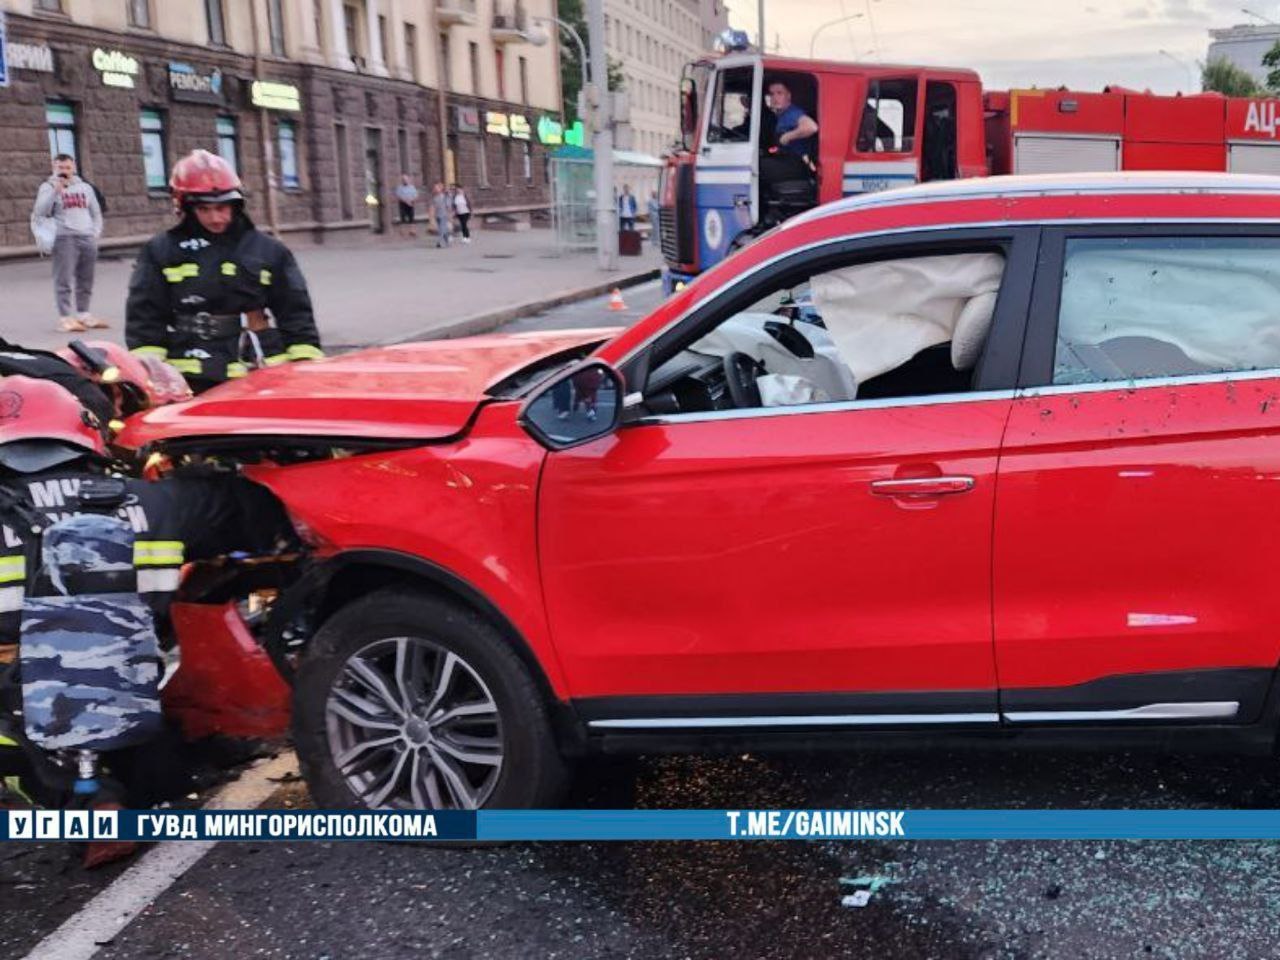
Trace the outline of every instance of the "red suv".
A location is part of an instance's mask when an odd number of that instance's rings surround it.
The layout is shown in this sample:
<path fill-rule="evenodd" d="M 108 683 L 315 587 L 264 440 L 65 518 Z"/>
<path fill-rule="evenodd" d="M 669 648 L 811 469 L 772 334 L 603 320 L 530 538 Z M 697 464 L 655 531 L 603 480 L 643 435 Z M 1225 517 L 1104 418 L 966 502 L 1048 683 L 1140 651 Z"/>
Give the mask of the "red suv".
<path fill-rule="evenodd" d="M 1276 736 L 1280 598 L 1261 550 L 1280 536 L 1280 178 L 1171 174 L 965 180 L 849 199 L 796 218 L 721 264 L 630 329 L 488 337 L 398 346 L 267 371 L 133 422 L 128 439 L 170 454 L 213 454 L 276 492 L 311 546 L 262 637 L 283 665 L 298 660 L 293 699 L 296 743 L 313 794 L 322 806 L 511 807 L 552 802 L 571 758 L 591 751 L 833 743 L 882 732 L 1022 738 L 1074 736 L 1089 742 L 1271 749 Z"/>

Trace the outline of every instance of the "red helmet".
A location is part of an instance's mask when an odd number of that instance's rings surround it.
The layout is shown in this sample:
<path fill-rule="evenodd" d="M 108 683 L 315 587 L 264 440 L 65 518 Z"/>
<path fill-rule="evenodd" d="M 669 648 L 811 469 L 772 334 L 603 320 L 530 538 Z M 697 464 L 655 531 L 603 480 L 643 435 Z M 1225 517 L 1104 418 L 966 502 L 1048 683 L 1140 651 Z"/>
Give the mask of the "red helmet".
<path fill-rule="evenodd" d="M 226 160 L 205 150 L 197 149 L 178 161 L 174 166 L 169 185 L 175 201 L 180 207 L 196 203 L 242 202 L 244 198 L 240 179 Z"/>
<path fill-rule="evenodd" d="M 173 366 L 157 356 L 146 354 L 134 355 L 147 370 L 151 378 L 151 405 L 162 405 L 186 401 L 192 399 L 193 393 L 183 374 Z"/>
<path fill-rule="evenodd" d="M 100 425 L 94 415 L 81 405 L 71 393 L 53 382 L 22 376 L 0 377 L 0 465 L 20 473 L 36 473 L 89 454 L 106 457 L 107 451 Z"/>
<path fill-rule="evenodd" d="M 99 383 L 112 394 L 119 416 L 126 416 L 164 402 L 171 402 L 160 398 L 151 372 L 139 356 L 131 353 L 121 345 L 108 341 L 80 341 L 81 346 L 90 350 L 105 364 L 105 368 L 92 369 L 82 356 L 69 347 L 58 351 L 58 355 Z"/>

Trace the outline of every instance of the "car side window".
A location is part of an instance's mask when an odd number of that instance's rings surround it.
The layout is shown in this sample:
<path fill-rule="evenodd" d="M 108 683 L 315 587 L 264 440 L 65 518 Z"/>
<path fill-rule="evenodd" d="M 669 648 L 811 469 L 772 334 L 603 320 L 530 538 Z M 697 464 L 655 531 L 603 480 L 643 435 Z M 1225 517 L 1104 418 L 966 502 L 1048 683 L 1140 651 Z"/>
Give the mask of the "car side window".
<path fill-rule="evenodd" d="M 989 246 L 936 254 L 863 260 L 799 275 L 789 274 L 760 292 L 753 304 L 726 314 L 653 372 L 645 393 L 646 405 L 654 412 L 692 412 L 916 397 L 972 391 L 994 319 L 1007 261 L 1002 247 Z"/>
<path fill-rule="evenodd" d="M 1280 238 L 1182 237 L 1178 238 L 1079 238 L 1066 241 L 1053 378 L 1055 384 L 1077 384 L 1224 373 L 1280 368 Z"/>

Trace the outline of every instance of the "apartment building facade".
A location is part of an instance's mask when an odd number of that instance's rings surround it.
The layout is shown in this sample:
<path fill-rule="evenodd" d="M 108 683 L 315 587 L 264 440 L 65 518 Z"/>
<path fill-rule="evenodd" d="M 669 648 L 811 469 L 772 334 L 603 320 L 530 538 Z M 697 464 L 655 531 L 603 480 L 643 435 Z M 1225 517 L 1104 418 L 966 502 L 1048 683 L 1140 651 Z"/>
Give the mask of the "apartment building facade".
<path fill-rule="evenodd" d="M 728 27 L 728 14 L 723 0 L 605 0 L 607 53 L 621 63 L 630 109 L 632 136 L 631 149 L 658 157 L 679 134 L 679 82 L 683 65 L 712 50 L 715 38 Z"/>
<path fill-rule="evenodd" d="M 552 15 L 554 0 L 0 0 L 7 28 L 6 87 L 0 87 L 0 256 L 28 254 L 33 250 L 28 221 L 32 199 L 54 153 L 69 152 L 108 199 L 106 246 L 130 246 L 173 221 L 166 179 L 175 159 L 198 147 L 217 151 L 235 165 L 249 193 L 248 212 L 263 226 L 275 226 L 289 240 L 388 235 L 396 207 L 393 193 L 402 173 L 409 173 L 425 194 L 435 180 L 466 185 L 478 212 L 508 219 L 540 219 L 550 203 L 545 158 L 559 138 L 558 50 L 553 30 L 542 45 L 529 42 L 539 17 Z"/>

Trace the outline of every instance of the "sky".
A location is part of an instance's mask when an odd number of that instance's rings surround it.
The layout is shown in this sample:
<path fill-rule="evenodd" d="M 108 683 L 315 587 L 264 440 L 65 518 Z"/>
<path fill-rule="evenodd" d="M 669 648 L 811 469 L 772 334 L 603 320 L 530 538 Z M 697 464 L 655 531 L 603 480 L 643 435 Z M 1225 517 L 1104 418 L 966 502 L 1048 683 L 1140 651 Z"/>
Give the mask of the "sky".
<path fill-rule="evenodd" d="M 988 88 L 1065 85 L 1080 90 L 1095 90 L 1113 84 L 1165 93 L 1198 88 L 1199 62 L 1204 60 L 1210 40 L 1208 29 L 1263 22 L 1242 12 L 1242 5 L 1268 19 L 1280 21 L 1280 2 L 1257 0 L 950 0 L 765 0 L 765 26 L 770 53 L 778 42 L 781 54 L 808 57 L 816 28 L 846 15 L 862 15 L 847 22 L 825 27 L 816 37 L 816 57 L 976 68 Z M 757 0 L 727 0 L 732 26 L 757 34 Z"/>

